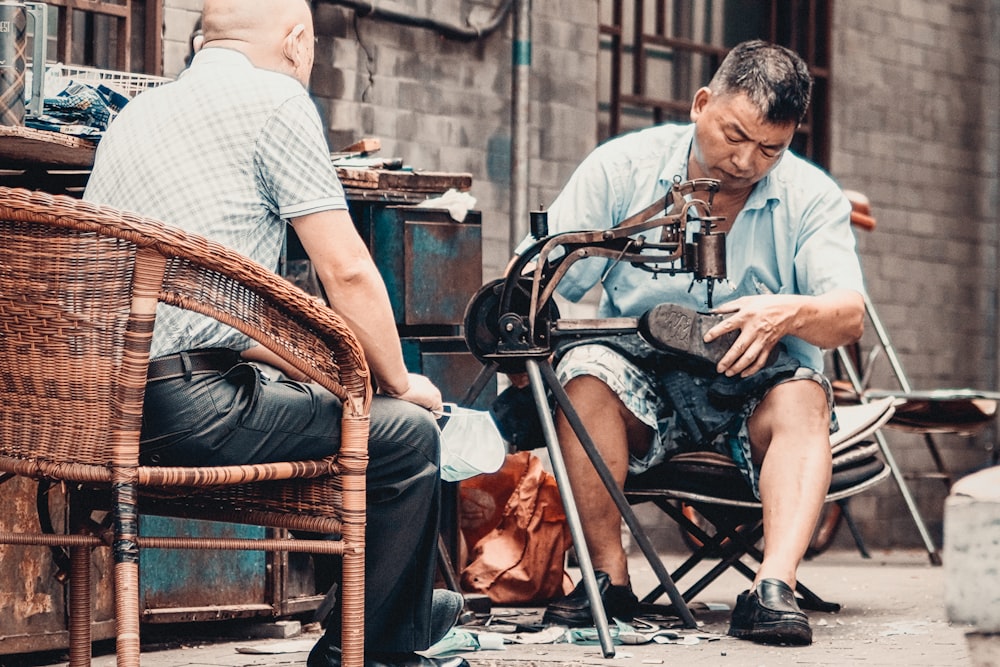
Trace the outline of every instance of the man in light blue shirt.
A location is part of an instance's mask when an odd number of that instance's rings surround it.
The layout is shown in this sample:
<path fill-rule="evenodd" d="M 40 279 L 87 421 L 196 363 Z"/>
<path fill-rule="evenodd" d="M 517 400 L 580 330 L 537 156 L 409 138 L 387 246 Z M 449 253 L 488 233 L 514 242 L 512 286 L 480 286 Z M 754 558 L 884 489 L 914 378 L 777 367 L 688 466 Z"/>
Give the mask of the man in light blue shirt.
<path fill-rule="evenodd" d="M 727 239 L 727 280 L 714 289 L 713 306 L 728 317 L 707 332 L 706 343 L 735 330 L 739 334 L 714 371 L 734 379 L 758 374 L 780 342 L 798 369 L 747 396 L 726 427 L 708 437 L 685 430 L 674 409 L 686 396 L 672 396 L 660 373 L 642 366 L 616 348 L 596 344 L 575 346 L 560 358 L 556 372 L 618 483 L 664 460 L 679 449 L 717 449 L 733 456 L 764 507 L 765 555 L 752 588 L 738 598 L 730 628 L 731 635 L 763 642 L 811 643 L 811 628 L 793 598 L 797 568 L 807 548 L 830 482 L 832 393 L 822 370 L 822 349 L 848 344 L 861 336 L 864 308 L 862 275 L 849 222 L 850 203 L 827 174 L 787 150 L 810 102 L 811 80 L 804 62 L 790 50 L 754 40 L 734 47 L 708 86 L 697 90 L 691 107 L 691 125 L 662 125 L 616 138 L 597 148 L 584 160 L 548 211 L 549 233 L 612 227 L 666 195 L 674 181 L 707 178 L 721 182 L 711 209 Z M 603 598 L 608 615 L 629 618 L 639 607 L 631 591 L 616 508 L 563 415 L 558 412 L 556 424 L 595 569 L 607 574 L 611 584 Z M 589 260 L 576 263 L 559 284 L 561 294 L 575 301 L 600 283 L 599 317 L 639 316 L 660 303 L 674 303 L 701 310 L 707 308 L 705 287 L 692 284 L 690 274 L 652 275 L 625 262 Z M 586 595 L 578 591 L 548 607 L 546 621 L 575 625 L 590 616 Z"/>

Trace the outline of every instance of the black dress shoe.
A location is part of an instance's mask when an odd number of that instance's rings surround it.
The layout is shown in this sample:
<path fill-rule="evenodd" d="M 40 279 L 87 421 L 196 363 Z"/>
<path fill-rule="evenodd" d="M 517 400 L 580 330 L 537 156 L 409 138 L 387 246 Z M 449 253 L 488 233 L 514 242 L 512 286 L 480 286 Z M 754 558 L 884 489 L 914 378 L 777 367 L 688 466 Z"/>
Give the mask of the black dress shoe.
<path fill-rule="evenodd" d="M 433 658 L 424 657 L 415 653 L 378 653 L 368 652 L 365 656 L 364 667 L 470 667 L 466 659 L 460 656 Z M 307 667 L 341 667 L 341 648 L 332 645 L 325 634 L 313 648 L 307 659 Z"/>
<path fill-rule="evenodd" d="M 584 582 L 581 580 L 571 593 L 564 597 L 551 603 L 547 608 L 543 616 L 543 624 L 560 625 L 571 627 L 585 627 L 594 625 L 590 604 Z M 639 613 L 639 603 L 637 598 L 628 586 L 611 585 L 609 575 L 599 569 L 595 574 L 598 589 L 608 618 L 617 618 L 624 621 L 632 620 Z"/>
<path fill-rule="evenodd" d="M 751 640 L 760 643 L 775 644 L 807 645 L 812 643 L 812 633 L 807 617 L 798 607 L 793 590 L 785 583 L 777 579 L 763 579 L 753 592 L 747 591 L 739 595 L 731 617 L 731 622 L 728 634 L 734 637 Z"/>

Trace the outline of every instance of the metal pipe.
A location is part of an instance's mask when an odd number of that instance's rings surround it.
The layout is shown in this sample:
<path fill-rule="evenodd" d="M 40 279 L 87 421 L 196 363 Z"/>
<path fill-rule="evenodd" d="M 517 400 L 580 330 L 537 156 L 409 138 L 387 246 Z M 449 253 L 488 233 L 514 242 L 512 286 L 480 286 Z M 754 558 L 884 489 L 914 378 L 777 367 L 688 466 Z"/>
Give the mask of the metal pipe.
<path fill-rule="evenodd" d="M 459 41 L 475 41 L 489 35 L 501 26 L 515 0 L 504 0 L 487 23 L 480 25 L 471 24 L 466 19 L 466 25 L 458 25 L 433 18 L 395 11 L 378 7 L 375 2 L 360 0 L 323 0 L 323 1 L 353 9 L 358 16 L 386 20 L 393 23 L 429 29 L 434 31 L 447 38 Z"/>
<path fill-rule="evenodd" d="M 595 573 L 586 542 L 580 517 L 578 513 L 569 477 L 561 451 L 552 415 L 549 410 L 544 381 L 539 361 L 534 359 L 525 360 L 531 391 L 535 401 L 553 471 L 562 500 L 578 561 L 582 580 L 590 602 L 591 612 L 604 658 L 615 657 L 615 650 Z"/>
<path fill-rule="evenodd" d="M 529 208 L 528 197 L 530 94 L 531 42 L 531 0 L 514 0 L 512 55 L 511 132 L 511 173 L 509 243 L 511 254 L 528 232 L 528 216 Z"/>

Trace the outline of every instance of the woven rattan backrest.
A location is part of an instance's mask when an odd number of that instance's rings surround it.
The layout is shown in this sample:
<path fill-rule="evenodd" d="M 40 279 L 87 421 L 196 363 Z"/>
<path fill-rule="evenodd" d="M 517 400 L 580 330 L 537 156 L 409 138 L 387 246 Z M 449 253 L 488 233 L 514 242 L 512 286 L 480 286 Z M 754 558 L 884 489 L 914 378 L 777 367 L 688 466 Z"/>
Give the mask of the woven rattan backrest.
<path fill-rule="evenodd" d="M 125 334 L 130 320 L 131 288 L 137 247 L 127 241 L 63 227 L 54 227 L 5 210 L 0 215 L 0 404 L 0 452 L 16 458 L 37 458 L 51 462 L 75 461 L 86 465 L 107 466 L 111 459 L 108 434 L 137 426 L 122 417 L 140 411 L 142 394 L 127 392 L 121 376 Z M 92 470 L 89 474 L 100 476 L 100 471 Z"/>
<path fill-rule="evenodd" d="M 145 373 L 153 324 L 152 312 L 158 301 L 204 313 L 237 328 L 273 350 L 345 401 L 345 416 L 366 415 L 371 401 L 368 373 L 363 354 L 346 327 L 327 307 L 271 272 L 224 247 L 154 221 L 98 207 L 76 199 L 0 187 L 0 403 L 0 455 L 47 465 L 68 461 L 95 469 L 60 470 L 59 478 L 101 481 L 107 478 L 107 468 L 117 455 L 120 466 L 137 466 L 137 448 Z"/>

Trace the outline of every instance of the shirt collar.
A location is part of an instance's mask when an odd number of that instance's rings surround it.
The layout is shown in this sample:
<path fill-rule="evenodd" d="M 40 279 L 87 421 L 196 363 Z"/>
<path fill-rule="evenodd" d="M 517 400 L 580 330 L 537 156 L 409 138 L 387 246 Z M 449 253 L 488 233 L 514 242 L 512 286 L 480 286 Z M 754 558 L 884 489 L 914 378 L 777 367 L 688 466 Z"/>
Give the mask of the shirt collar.
<path fill-rule="evenodd" d="M 690 123 L 675 144 L 677 148 L 667 157 L 658 179 L 667 191 L 672 186 L 675 177 L 679 176 L 682 181 L 687 179 L 687 167 L 690 148 L 694 133 L 694 124 Z"/>
<path fill-rule="evenodd" d="M 242 53 L 233 49 L 218 47 L 205 47 L 198 51 L 195 55 L 190 66 L 214 65 L 219 64 L 253 66 L 248 57 Z"/>

